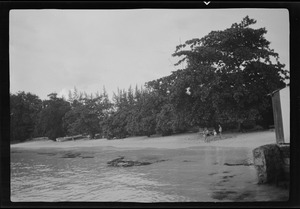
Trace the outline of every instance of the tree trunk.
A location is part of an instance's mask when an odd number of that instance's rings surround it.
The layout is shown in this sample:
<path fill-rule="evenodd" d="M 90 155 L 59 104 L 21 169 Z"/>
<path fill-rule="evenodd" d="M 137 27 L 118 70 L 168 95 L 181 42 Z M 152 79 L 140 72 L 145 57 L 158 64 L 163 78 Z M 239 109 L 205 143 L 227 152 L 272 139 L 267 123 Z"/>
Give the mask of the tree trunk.
<path fill-rule="evenodd" d="M 90 139 L 94 139 L 95 133 L 90 133 Z"/>
<path fill-rule="evenodd" d="M 244 132 L 243 123 L 242 121 L 238 121 L 238 132 Z"/>
<path fill-rule="evenodd" d="M 238 132 L 242 132 L 241 130 L 241 126 L 242 124 L 239 120 L 238 123 Z"/>

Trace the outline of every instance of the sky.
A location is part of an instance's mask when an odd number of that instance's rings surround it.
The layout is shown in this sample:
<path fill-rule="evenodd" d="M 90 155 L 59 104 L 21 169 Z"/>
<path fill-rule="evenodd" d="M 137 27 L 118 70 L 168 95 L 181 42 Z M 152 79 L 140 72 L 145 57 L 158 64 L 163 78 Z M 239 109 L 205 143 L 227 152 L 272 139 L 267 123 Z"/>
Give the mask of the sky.
<path fill-rule="evenodd" d="M 287 9 L 148 9 L 114 10 L 70 10 L 44 9 L 40 10 L 11 10 L 9 22 L 10 92 L 15 93 L 19 91 L 29 92 L 37 95 L 42 99 L 48 99 L 47 95 L 54 92 L 68 99 L 68 92 L 76 87 L 80 91 L 84 91 L 89 94 L 103 91 L 103 85 L 110 97 L 116 92 L 118 88 L 127 90 L 130 86 L 134 88 L 143 86 L 146 82 L 169 75 L 179 67 L 174 65 L 179 58 L 172 57 L 177 45 L 181 44 L 190 39 L 203 37 L 213 30 L 223 30 L 229 28 L 234 23 L 239 23 L 246 15 L 258 21 L 252 28 L 266 27 L 267 32 L 265 38 L 271 42 L 270 48 L 279 54 L 279 61 L 286 65 L 285 69 L 289 70 L 289 14 Z"/>

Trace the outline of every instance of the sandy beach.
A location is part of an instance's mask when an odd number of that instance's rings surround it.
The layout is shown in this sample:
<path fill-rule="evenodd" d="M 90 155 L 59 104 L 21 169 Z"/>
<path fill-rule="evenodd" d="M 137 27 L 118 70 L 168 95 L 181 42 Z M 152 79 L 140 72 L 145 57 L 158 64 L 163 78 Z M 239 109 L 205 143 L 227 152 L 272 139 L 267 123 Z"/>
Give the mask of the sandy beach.
<path fill-rule="evenodd" d="M 110 140 L 104 139 L 95 139 L 93 140 L 83 139 L 72 141 L 59 142 L 55 142 L 50 140 L 42 141 L 36 141 L 20 143 L 11 145 L 11 148 L 27 148 L 31 149 L 40 148 L 68 148 L 91 147 L 103 147 L 126 148 L 151 148 L 174 149 L 193 147 L 203 146 L 226 147 L 235 147 L 248 148 L 252 149 L 262 145 L 276 143 L 275 132 L 270 130 L 266 130 L 268 131 L 263 131 L 247 133 L 224 133 L 221 139 L 219 136 L 212 138 L 211 142 L 207 143 L 204 142 L 203 136 L 196 133 L 188 133 L 176 135 L 162 137 L 158 136 L 146 137 L 131 137 L 123 139 Z"/>

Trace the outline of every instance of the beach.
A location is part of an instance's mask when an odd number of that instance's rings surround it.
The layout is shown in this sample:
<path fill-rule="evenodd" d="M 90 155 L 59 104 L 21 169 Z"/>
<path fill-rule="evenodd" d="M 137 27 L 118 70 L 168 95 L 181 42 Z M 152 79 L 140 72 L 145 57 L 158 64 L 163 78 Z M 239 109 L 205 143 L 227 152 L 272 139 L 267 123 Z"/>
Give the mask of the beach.
<path fill-rule="evenodd" d="M 61 148 L 96 147 L 103 147 L 126 148 L 151 148 L 174 149 L 203 146 L 226 147 L 240 147 L 252 149 L 262 145 L 276 143 L 275 132 L 271 130 L 254 132 L 244 133 L 226 133 L 222 135 L 222 139 L 217 135 L 214 140 L 208 143 L 204 143 L 203 136 L 197 133 L 189 133 L 167 136 L 163 137 L 159 136 L 155 136 L 149 137 L 145 136 L 141 137 L 131 137 L 123 139 L 108 140 L 106 139 L 93 139 L 95 140 L 82 139 L 73 141 L 57 142 L 51 140 L 41 141 L 37 141 L 21 143 L 11 145 L 11 148 L 25 148 L 29 149 L 42 148 Z"/>
<path fill-rule="evenodd" d="M 258 185 L 256 171 L 253 165 L 252 150 L 258 146 L 275 143 L 275 131 L 261 131 L 249 133 L 225 133 L 222 137 L 205 144 L 202 136 L 196 133 L 188 133 L 162 137 L 158 136 L 146 137 L 132 137 L 114 140 L 100 139 L 89 140 L 83 139 L 73 141 L 57 142 L 48 140 L 27 142 L 11 145 L 11 201 L 16 202 L 32 202 L 39 201 L 46 202 L 75 201 L 118 202 L 225 202 L 286 201 L 289 197 L 289 191 L 272 185 Z M 124 158 L 131 161 L 144 163 L 144 166 L 120 167 L 109 166 L 107 163 L 119 158 Z"/>

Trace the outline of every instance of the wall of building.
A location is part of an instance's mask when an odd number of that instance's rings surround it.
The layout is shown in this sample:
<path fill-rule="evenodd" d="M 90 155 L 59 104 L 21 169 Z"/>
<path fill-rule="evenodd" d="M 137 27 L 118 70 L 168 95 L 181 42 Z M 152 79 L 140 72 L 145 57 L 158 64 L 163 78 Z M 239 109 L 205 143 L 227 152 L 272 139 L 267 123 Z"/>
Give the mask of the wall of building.
<path fill-rule="evenodd" d="M 277 92 L 273 94 L 272 99 L 273 113 L 274 119 L 275 131 L 276 139 L 276 143 L 279 144 L 284 143 L 283 127 L 282 112 L 281 104 L 280 99 L 280 94 L 278 90 Z"/>
<path fill-rule="evenodd" d="M 279 91 L 280 95 L 281 108 L 282 114 L 283 131 L 284 141 L 286 143 L 290 143 L 290 91 L 289 87 L 287 87 Z"/>

